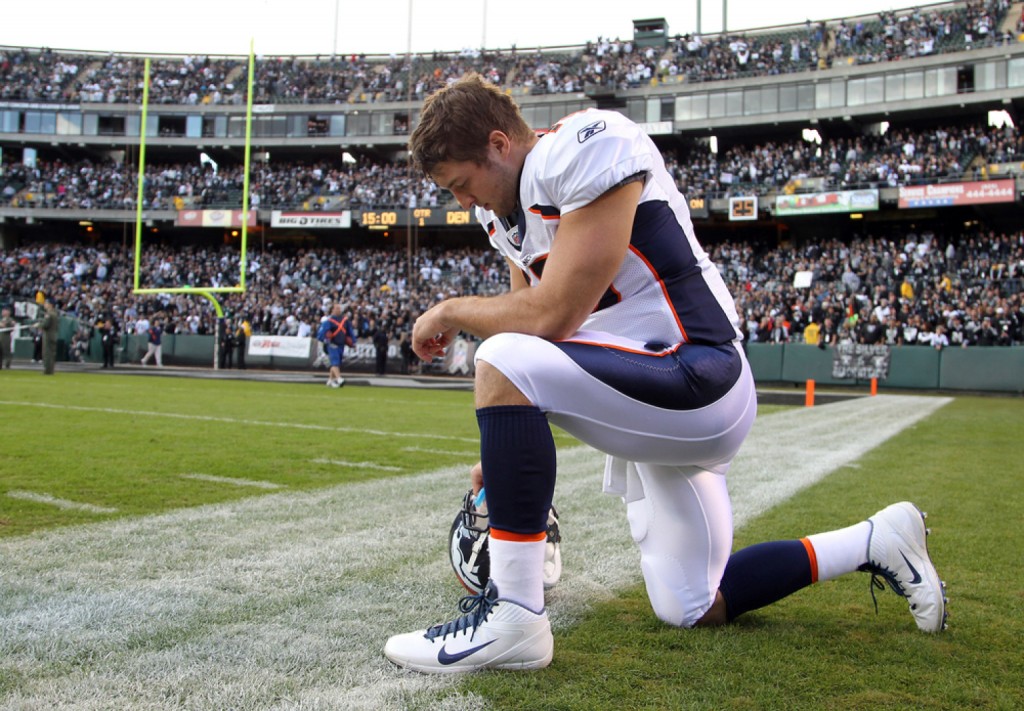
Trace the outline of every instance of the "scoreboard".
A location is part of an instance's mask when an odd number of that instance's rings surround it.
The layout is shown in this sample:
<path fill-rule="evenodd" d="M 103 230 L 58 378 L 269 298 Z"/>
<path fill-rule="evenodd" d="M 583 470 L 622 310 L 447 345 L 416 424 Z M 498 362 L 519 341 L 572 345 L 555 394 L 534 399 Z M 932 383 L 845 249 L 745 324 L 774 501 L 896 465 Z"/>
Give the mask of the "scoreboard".
<path fill-rule="evenodd" d="M 420 227 L 449 227 L 474 226 L 476 222 L 471 211 L 458 209 L 428 208 L 413 208 L 411 212 L 411 224 Z M 353 223 L 368 228 L 374 228 L 404 226 L 410 224 L 410 209 L 394 209 L 390 210 L 353 210 Z"/>

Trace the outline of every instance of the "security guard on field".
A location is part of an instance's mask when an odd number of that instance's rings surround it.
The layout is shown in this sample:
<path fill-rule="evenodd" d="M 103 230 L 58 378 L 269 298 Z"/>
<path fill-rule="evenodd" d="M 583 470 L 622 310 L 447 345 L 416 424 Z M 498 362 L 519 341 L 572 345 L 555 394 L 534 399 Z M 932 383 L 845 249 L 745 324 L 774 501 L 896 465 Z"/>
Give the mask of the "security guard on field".
<path fill-rule="evenodd" d="M 54 374 L 57 354 L 57 344 L 59 320 L 59 315 L 55 306 L 51 301 L 46 299 L 43 306 L 45 313 L 39 324 L 43 337 L 43 354 L 44 374 L 49 375 Z"/>

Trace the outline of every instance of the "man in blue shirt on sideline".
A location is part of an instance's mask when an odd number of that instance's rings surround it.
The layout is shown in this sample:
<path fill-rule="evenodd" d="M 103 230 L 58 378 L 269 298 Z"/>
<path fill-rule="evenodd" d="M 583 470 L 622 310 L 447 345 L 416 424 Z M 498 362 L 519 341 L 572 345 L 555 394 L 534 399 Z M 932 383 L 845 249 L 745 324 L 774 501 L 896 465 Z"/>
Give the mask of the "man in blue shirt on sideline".
<path fill-rule="evenodd" d="M 146 366 L 151 358 L 155 356 L 155 362 L 158 367 L 162 367 L 162 340 L 163 330 L 160 320 L 155 318 L 151 326 L 147 332 L 147 352 L 140 361 L 141 365 Z"/>
<path fill-rule="evenodd" d="M 340 370 L 345 346 L 354 346 L 355 332 L 349 320 L 343 316 L 340 304 L 333 304 L 330 316 L 320 323 L 316 338 L 325 344 L 330 364 L 329 375 L 326 385 L 330 387 L 339 388 L 344 385 L 344 380 L 341 375 Z"/>

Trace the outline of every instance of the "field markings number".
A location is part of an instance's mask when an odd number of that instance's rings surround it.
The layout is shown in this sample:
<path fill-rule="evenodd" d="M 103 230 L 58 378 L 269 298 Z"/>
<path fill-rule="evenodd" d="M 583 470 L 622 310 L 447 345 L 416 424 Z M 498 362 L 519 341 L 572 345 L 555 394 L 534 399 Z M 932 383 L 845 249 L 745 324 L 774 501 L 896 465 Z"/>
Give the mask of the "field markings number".
<path fill-rule="evenodd" d="M 181 478 L 186 479 L 225 484 L 242 487 L 251 487 L 271 490 L 283 488 L 283 485 L 272 482 L 230 477 L 225 477 L 196 473 L 186 473 L 180 475 Z"/>
<path fill-rule="evenodd" d="M 75 510 L 98 514 L 117 513 L 117 508 L 99 506 L 90 503 L 78 502 L 55 497 L 49 494 L 18 490 L 7 491 L 7 496 L 10 498 L 44 504 L 51 505 L 64 510 Z"/>
<path fill-rule="evenodd" d="M 95 407 L 33 402 L 24 402 L 0 400 L 0 405 L 43 408 L 50 409 L 150 417 L 156 417 L 244 425 L 333 432 L 339 432 L 401 438 L 454 441 L 459 442 L 478 443 L 478 437 L 462 437 L 432 434 L 386 431 L 373 429 L 258 420 L 167 412 Z"/>
<path fill-rule="evenodd" d="M 309 492 L 282 491 L 238 501 L 0 540 L 0 656 L 8 683 L 1 704 L 11 708 L 86 709 L 134 708 L 359 709 L 462 709 L 479 707 L 484 701 L 460 690 L 457 679 L 399 671 L 380 652 L 388 636 L 452 619 L 461 593 L 446 557 L 447 532 L 469 480 L 463 465 L 406 477 L 378 479 Z M 949 402 L 948 398 L 886 395 L 782 412 L 760 418 L 729 475 L 737 527 L 864 454 Z M 561 519 L 565 567 L 562 581 L 547 597 L 555 631 L 580 619 L 593 604 L 643 580 L 620 500 L 600 493 L 604 456 L 587 447 L 559 451 L 556 496 Z M 874 512 L 865 510 L 835 524 L 846 525 Z"/>

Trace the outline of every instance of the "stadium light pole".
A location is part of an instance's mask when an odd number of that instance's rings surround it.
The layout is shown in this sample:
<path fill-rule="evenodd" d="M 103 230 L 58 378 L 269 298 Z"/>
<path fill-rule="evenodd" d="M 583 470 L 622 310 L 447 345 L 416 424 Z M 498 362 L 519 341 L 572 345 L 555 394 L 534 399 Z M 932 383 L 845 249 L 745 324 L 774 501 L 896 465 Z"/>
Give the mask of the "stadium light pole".
<path fill-rule="evenodd" d="M 335 0 L 334 29 L 333 38 L 332 61 L 337 55 L 338 30 L 339 22 L 339 10 L 340 0 Z"/>
<path fill-rule="evenodd" d="M 407 218 L 406 241 L 406 278 L 409 285 L 413 285 L 413 245 L 414 241 L 413 232 L 417 227 L 413 215 L 412 200 L 416 200 L 416 191 L 414 185 L 414 171 L 411 160 L 411 155 L 407 154 L 407 171 L 408 185 L 412 193 L 406 201 Z M 408 0 L 407 25 L 407 55 L 408 77 L 406 89 L 406 95 L 408 110 L 407 131 L 411 133 L 414 113 L 412 102 L 412 89 L 414 77 L 413 70 L 412 38 L 413 26 L 413 0 Z"/>

